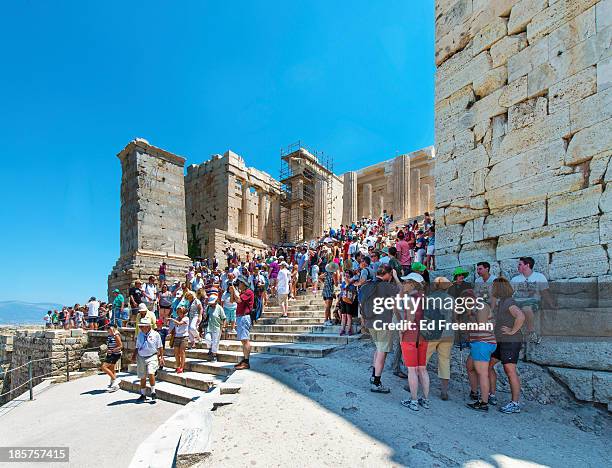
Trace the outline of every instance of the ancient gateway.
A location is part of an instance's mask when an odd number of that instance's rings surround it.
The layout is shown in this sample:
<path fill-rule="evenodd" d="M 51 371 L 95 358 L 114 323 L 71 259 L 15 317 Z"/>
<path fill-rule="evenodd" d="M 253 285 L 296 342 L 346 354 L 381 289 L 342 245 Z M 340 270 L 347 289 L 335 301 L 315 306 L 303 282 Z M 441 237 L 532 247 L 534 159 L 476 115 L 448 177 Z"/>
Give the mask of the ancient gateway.
<path fill-rule="evenodd" d="M 223 258 L 225 250 L 231 245 L 243 256 L 247 251 L 259 253 L 270 246 L 285 242 L 301 242 L 322 236 L 326 229 L 353 222 L 362 217 L 380 216 L 385 210 L 399 220 L 405 220 L 434 209 L 433 180 L 434 147 L 399 156 L 365 168 L 338 176 L 329 169 L 314 152 L 299 145 L 293 145 L 281 153 L 283 168 L 280 181 L 254 167 L 247 167 L 243 158 L 232 151 L 213 156 L 205 163 L 189 165 L 185 174 L 185 158 L 156 147 L 141 139 L 134 139 L 118 154 L 122 167 L 120 256 L 108 279 L 109 292 L 118 287 L 125 291 L 136 278 L 144 279 L 151 274 L 156 275 L 161 261 L 167 262 L 169 278 L 178 278 L 196 256 Z"/>

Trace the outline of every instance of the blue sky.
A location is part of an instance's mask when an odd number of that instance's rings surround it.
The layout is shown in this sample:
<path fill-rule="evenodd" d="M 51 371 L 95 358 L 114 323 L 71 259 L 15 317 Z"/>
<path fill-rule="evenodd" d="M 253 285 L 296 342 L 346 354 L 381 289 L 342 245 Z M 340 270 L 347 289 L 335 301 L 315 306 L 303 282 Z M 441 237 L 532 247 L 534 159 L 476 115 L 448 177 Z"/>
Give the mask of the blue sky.
<path fill-rule="evenodd" d="M 106 292 L 106 278 L 119 253 L 119 207 L 120 163 L 115 156 L 132 138 L 143 137 L 153 144 L 186 157 L 188 164 L 202 162 L 211 155 L 231 149 L 245 157 L 247 163 L 278 177 L 280 148 L 298 140 L 334 156 L 336 174 L 433 144 L 433 1 L 272 1 L 228 2 L 197 1 L 171 2 L 154 1 L 132 2 L 33 1 L 5 2 L 0 20 L 0 40 L 4 49 L 0 79 L 0 136 L 2 160 L 3 228 L 0 233 L 4 253 L 0 278 L 0 299 L 73 303 Z"/>

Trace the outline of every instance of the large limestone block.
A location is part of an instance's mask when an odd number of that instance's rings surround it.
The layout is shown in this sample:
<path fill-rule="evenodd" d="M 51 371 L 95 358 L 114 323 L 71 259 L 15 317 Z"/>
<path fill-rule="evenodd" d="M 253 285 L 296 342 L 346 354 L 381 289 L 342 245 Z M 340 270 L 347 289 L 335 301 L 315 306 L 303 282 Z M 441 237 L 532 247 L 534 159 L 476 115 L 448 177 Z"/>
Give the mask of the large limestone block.
<path fill-rule="evenodd" d="M 548 0 L 522 0 L 512 7 L 508 24 L 508 34 L 515 34 L 519 32 L 526 31 L 527 25 L 536 14 L 548 7 Z"/>
<path fill-rule="evenodd" d="M 553 196 L 578 190 L 582 188 L 584 181 L 584 177 L 582 173 L 559 174 L 554 170 L 542 173 L 538 173 L 528 178 L 487 191 L 486 196 L 490 210 L 500 210 L 519 205 L 526 204 L 552 197 Z"/>
<path fill-rule="evenodd" d="M 465 48 L 471 40 L 471 33 L 470 28 L 464 27 L 459 27 L 450 31 L 443 36 L 436 39 L 435 46 L 435 60 L 438 67 L 459 51 Z"/>
<path fill-rule="evenodd" d="M 594 392 L 593 389 L 593 372 L 588 370 L 564 368 L 549 367 L 549 371 L 557 378 L 563 382 L 572 392 L 578 400 L 587 401 L 593 401 Z"/>
<path fill-rule="evenodd" d="M 521 34 L 511 35 L 504 37 L 491 46 L 490 52 L 492 60 L 492 65 L 494 68 L 507 64 L 508 59 L 528 46 L 526 35 L 526 33 L 519 33 Z"/>
<path fill-rule="evenodd" d="M 463 226 L 459 224 L 453 225 L 448 225 L 443 228 L 438 227 L 436 234 L 436 249 L 445 248 L 455 246 L 460 244 L 462 231 L 463 231 Z"/>
<path fill-rule="evenodd" d="M 612 212 L 612 185 L 607 184 L 605 189 L 600 199 L 599 203 L 599 207 L 603 213 L 608 213 Z"/>
<path fill-rule="evenodd" d="M 612 371 L 612 340 L 605 339 L 601 340 L 588 339 L 584 340 L 574 339 L 557 339 L 544 337 L 539 345 L 529 345 L 527 352 L 527 360 L 543 365 L 591 370 L 606 371 Z"/>
<path fill-rule="evenodd" d="M 531 177 L 535 174 L 546 172 L 561 167 L 565 154 L 565 145 L 563 140 L 560 139 L 544 145 L 496 162 L 489 172 L 485 182 L 486 189 L 489 190 L 522 180 Z M 502 155 L 497 153 L 498 158 Z"/>
<path fill-rule="evenodd" d="M 451 206 L 445 209 L 445 219 L 448 224 L 462 224 L 470 220 L 480 217 L 485 216 L 489 214 L 488 208 L 474 209 L 469 207 L 463 207 Z"/>
<path fill-rule="evenodd" d="M 507 35 L 507 27 L 508 19 L 497 17 L 478 32 L 473 39 L 473 46 L 475 54 L 488 49 L 496 42 Z"/>
<path fill-rule="evenodd" d="M 435 31 L 436 37 L 440 37 L 446 34 L 456 27 L 460 26 L 468 20 L 472 14 L 473 10 L 472 5 L 472 0 L 456 0 L 448 9 L 440 8 L 438 9 L 444 11 L 444 14 L 438 14 L 436 18 L 435 27 Z"/>
<path fill-rule="evenodd" d="M 598 307 L 598 277 L 578 278 L 554 280 L 549 282 L 549 288 L 560 309 L 542 311 L 540 318 L 541 333 L 548 336 L 576 336 L 580 337 L 593 336 L 612 336 L 612 324 L 610 320 L 612 316 L 607 311 L 598 309 L 585 309 Z M 578 321 L 570 319 L 575 313 L 580 310 L 582 320 Z M 550 267 L 548 274 L 550 277 Z"/>
<path fill-rule="evenodd" d="M 610 404 L 612 401 L 612 373 L 608 372 L 593 372 L 593 380 L 594 400 L 598 402 Z"/>
<path fill-rule="evenodd" d="M 526 75 L 539 66 L 547 62 L 549 58 L 549 51 L 547 41 L 540 41 L 534 44 L 532 43 L 527 47 L 516 54 L 508 58 L 508 81 L 511 82 L 525 75 Z"/>
<path fill-rule="evenodd" d="M 467 85 L 472 83 L 475 77 L 487 73 L 491 68 L 491 58 L 488 51 L 483 51 L 475 57 L 461 69 L 454 73 L 449 75 L 440 73 L 438 69 L 435 92 L 437 101 L 449 96 Z"/>
<path fill-rule="evenodd" d="M 612 146 L 612 119 L 608 119 L 604 121 L 582 130 L 575 134 L 569 143 L 565 158 L 565 164 L 570 165 L 579 164 L 589 160 L 597 154 L 609 150 Z"/>
<path fill-rule="evenodd" d="M 610 44 L 612 39 L 612 28 L 608 28 L 600 33 L 585 40 L 566 50 L 551 50 L 547 61 L 534 67 L 529 73 L 528 82 L 528 94 L 531 96 L 545 93 L 548 88 L 558 82 L 566 78 L 570 77 L 610 56 L 611 50 Z"/>
<path fill-rule="evenodd" d="M 599 92 L 603 91 L 612 87 L 612 57 L 608 57 L 608 58 L 602 61 L 597 64 L 597 91 Z"/>
<path fill-rule="evenodd" d="M 454 268 L 460 265 L 459 262 L 459 252 L 461 248 L 459 245 L 449 247 L 441 248 L 436 247 L 436 265 L 437 269 L 447 269 Z"/>
<path fill-rule="evenodd" d="M 535 15 L 527 26 L 527 34 L 529 42 L 533 43 L 579 15 L 586 10 L 596 4 L 599 0 L 558 0 L 557 2 Z"/>
<path fill-rule="evenodd" d="M 507 66 L 501 66 L 492 69 L 484 75 L 475 78 L 473 84 L 473 88 L 476 95 L 481 97 L 486 96 L 503 87 L 507 81 Z"/>
<path fill-rule="evenodd" d="M 468 243 L 463 245 L 459 253 L 459 263 L 463 266 L 472 266 L 481 261 L 487 261 L 491 263 L 496 262 L 496 246 L 497 242 L 494 240 L 484 240 L 484 241 Z"/>
<path fill-rule="evenodd" d="M 601 31 L 608 27 L 612 25 L 612 0 L 601 0 L 596 6 L 596 25 L 597 31 Z"/>
<path fill-rule="evenodd" d="M 500 236 L 497 248 L 497 259 L 514 258 L 524 255 L 550 252 L 574 249 L 599 244 L 599 231 L 598 216 L 551 225 L 511 234 Z"/>
<path fill-rule="evenodd" d="M 483 145 L 478 145 L 474 150 L 458 155 L 455 159 L 456 169 L 458 173 L 465 174 L 472 173 L 489 165 L 489 157 Z"/>
<path fill-rule="evenodd" d="M 612 87 L 574 103 L 570 105 L 570 118 L 571 132 L 576 133 L 585 128 L 590 127 L 599 122 L 612 118 Z"/>
<path fill-rule="evenodd" d="M 602 189 L 601 185 L 596 185 L 583 190 L 558 196 L 552 197 L 548 203 L 548 223 L 553 224 L 596 215 L 599 213 L 599 203 L 602 193 Z"/>
<path fill-rule="evenodd" d="M 592 246 L 578 248 L 567 251 L 557 252 L 553 253 L 549 270 L 549 279 L 554 280 L 581 277 L 581 278 L 605 275 L 609 269 L 609 261 L 606 250 L 600 245 L 594 245 Z"/>
<path fill-rule="evenodd" d="M 505 87 L 503 87 L 482 98 L 475 102 L 473 106 L 466 112 L 462 115 L 458 123 L 461 128 L 470 129 L 481 122 L 486 121 L 495 116 L 506 113 L 506 107 L 499 105 L 500 98 L 505 91 Z"/>
<path fill-rule="evenodd" d="M 597 72 L 596 67 L 592 66 L 550 87 L 549 92 L 549 102 L 548 109 L 551 114 L 562 108 L 580 100 L 597 92 Z"/>
<path fill-rule="evenodd" d="M 526 75 L 513 81 L 503 88 L 499 96 L 498 105 L 502 107 L 508 108 L 526 99 L 528 95 L 528 76 Z"/>
<path fill-rule="evenodd" d="M 589 185 L 593 185 L 600 184 L 607 181 L 605 177 L 611 156 L 612 156 L 612 148 L 611 150 L 597 155 L 593 157 L 589 164 Z"/>
<path fill-rule="evenodd" d="M 550 33 L 548 38 L 549 44 L 549 48 L 552 57 L 560 52 L 563 53 L 588 38 L 596 34 L 596 28 L 595 9 L 591 8 L 566 23 L 562 26 Z"/>
<path fill-rule="evenodd" d="M 508 131 L 526 127 L 539 120 L 542 120 L 548 113 L 547 107 L 548 102 L 545 97 L 538 97 L 526 100 L 510 107 L 508 111 Z"/>
<path fill-rule="evenodd" d="M 599 224 L 600 238 L 601 242 L 605 244 L 612 244 L 612 213 L 604 213 L 600 218 Z"/>
<path fill-rule="evenodd" d="M 495 153 L 498 153 L 497 160 L 502 159 L 508 156 L 521 153 L 529 149 L 560 138 L 568 136 L 570 131 L 569 116 L 569 109 L 563 109 L 554 114 L 546 116 L 536 121 L 531 125 L 527 127 L 521 128 L 508 132 L 501 141 L 497 151 Z M 496 155 L 494 154 L 492 159 L 496 159 Z"/>

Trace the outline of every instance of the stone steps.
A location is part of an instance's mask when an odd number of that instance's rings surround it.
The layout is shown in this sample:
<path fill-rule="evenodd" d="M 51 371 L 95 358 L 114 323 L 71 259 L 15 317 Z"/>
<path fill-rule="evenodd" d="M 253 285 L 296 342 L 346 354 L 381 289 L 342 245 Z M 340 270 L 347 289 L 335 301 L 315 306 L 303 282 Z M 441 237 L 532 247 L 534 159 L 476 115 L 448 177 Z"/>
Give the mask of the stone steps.
<path fill-rule="evenodd" d="M 284 318 L 279 316 L 275 317 L 266 317 L 264 314 L 256 323 L 256 325 L 320 325 L 324 323 L 324 317 L 290 317 Z"/>
<path fill-rule="evenodd" d="M 351 341 L 359 339 L 359 335 L 345 336 L 339 336 L 339 334 L 325 333 L 292 333 L 270 332 L 251 332 L 251 340 L 254 342 L 271 342 L 294 343 L 321 343 L 343 345 L 347 344 Z M 235 338 L 236 334 L 232 332 L 228 333 L 229 337 Z"/>
<path fill-rule="evenodd" d="M 329 334 L 338 334 L 340 330 L 340 326 L 324 326 L 317 324 L 298 325 L 288 324 L 268 324 L 260 325 L 258 320 L 256 325 L 253 326 L 252 331 L 259 333 L 306 333 Z"/>
<path fill-rule="evenodd" d="M 251 351 L 252 355 L 260 353 L 279 355 L 286 355 L 319 358 L 324 356 L 332 351 L 339 345 L 332 344 L 310 343 L 297 343 L 275 342 L 253 341 L 251 344 Z M 234 340 L 221 340 L 218 355 L 219 360 L 225 362 L 238 362 L 243 359 L 241 342 Z M 186 351 L 186 358 L 207 359 L 208 355 L 208 351 L 204 344 L 200 349 L 192 349 Z M 173 352 L 167 349 L 168 354 Z"/>
<path fill-rule="evenodd" d="M 290 303 L 288 307 L 288 312 L 311 311 L 318 311 L 316 310 L 324 311 L 324 304 L 321 302 L 320 304 L 306 305 L 297 305 Z M 272 312 L 278 312 L 282 311 L 281 306 L 271 305 L 267 305 L 264 310 Z"/>
<path fill-rule="evenodd" d="M 192 401 L 194 401 L 205 393 L 200 390 L 195 389 L 165 381 L 156 381 L 156 395 L 158 399 L 178 404 L 184 405 Z M 133 373 L 120 377 L 120 388 L 129 392 L 140 393 L 139 380 Z M 150 395 L 150 388 L 147 388 L 147 395 Z"/>
<path fill-rule="evenodd" d="M 157 377 L 158 380 L 172 383 L 199 390 L 206 392 L 217 386 L 225 381 L 225 379 L 213 374 L 202 373 L 197 371 L 186 371 L 178 375 L 175 370 L 159 370 Z"/>
<path fill-rule="evenodd" d="M 186 358 L 185 363 L 185 371 L 193 371 L 216 376 L 227 377 L 231 375 L 234 371 L 234 362 L 216 361 L 217 362 L 191 358 Z M 176 359 L 172 356 L 165 356 L 165 366 L 173 369 L 176 368 Z"/>
<path fill-rule="evenodd" d="M 321 310 L 311 311 L 288 311 L 287 315 L 289 319 L 290 318 L 324 318 L 324 312 L 321 308 Z M 270 311 L 265 308 L 261 318 L 282 318 L 282 311 Z"/>

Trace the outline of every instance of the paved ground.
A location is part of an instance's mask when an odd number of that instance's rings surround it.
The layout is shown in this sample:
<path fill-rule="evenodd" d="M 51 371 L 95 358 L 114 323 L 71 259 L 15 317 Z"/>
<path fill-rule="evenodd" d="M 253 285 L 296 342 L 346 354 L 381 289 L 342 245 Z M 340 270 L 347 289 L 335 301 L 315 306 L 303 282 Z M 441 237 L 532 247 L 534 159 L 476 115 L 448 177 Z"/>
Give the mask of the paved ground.
<path fill-rule="evenodd" d="M 451 401 L 439 400 L 437 377 L 432 377 L 432 408 L 415 413 L 401 406 L 399 402 L 408 395 L 402 388 L 405 382 L 389 374 L 383 379 L 393 390 L 388 396 L 369 392 L 368 368 L 373 344 L 363 340 L 322 359 L 308 359 L 277 357 L 261 361 L 253 360 L 253 368 L 248 375 L 236 404 L 215 411 L 213 456 L 200 466 L 225 466 L 232 467 L 255 466 L 269 467 L 320 466 L 349 467 L 358 466 L 377 467 L 382 466 L 493 467 L 533 466 L 594 467 L 609 466 L 612 455 L 609 436 L 612 431 L 612 420 L 607 412 L 581 405 L 559 406 L 527 402 L 521 414 L 504 415 L 495 410 L 483 415 L 465 407 L 464 388 L 458 381 L 451 384 Z M 509 396 L 498 391 L 498 396 L 505 401 Z"/>
<path fill-rule="evenodd" d="M 19 468 L 48 466 L 85 468 L 90 467 L 127 467 L 139 444 L 182 406 L 158 400 L 155 404 L 138 404 L 134 402 L 138 395 L 121 391 L 110 393 L 104 391 L 109 379 L 104 375 L 95 375 L 65 383 L 53 385 L 30 401 L 24 402 L 8 412 L 0 413 L 0 446 L 64 446 L 70 448 L 70 464 L 0 464 Z"/>

